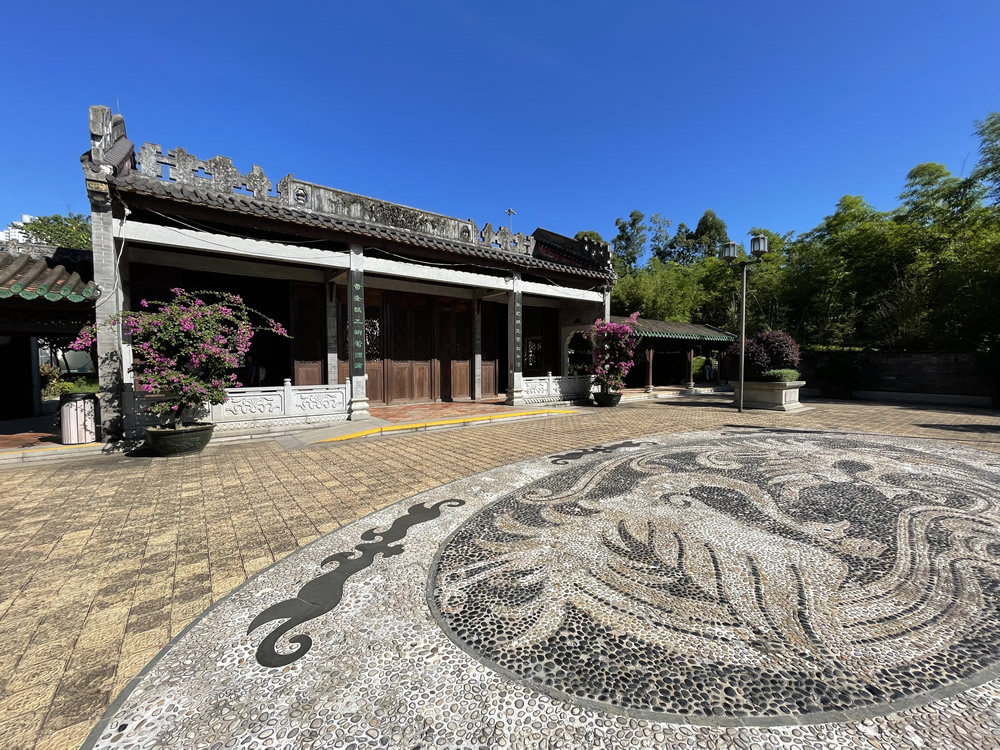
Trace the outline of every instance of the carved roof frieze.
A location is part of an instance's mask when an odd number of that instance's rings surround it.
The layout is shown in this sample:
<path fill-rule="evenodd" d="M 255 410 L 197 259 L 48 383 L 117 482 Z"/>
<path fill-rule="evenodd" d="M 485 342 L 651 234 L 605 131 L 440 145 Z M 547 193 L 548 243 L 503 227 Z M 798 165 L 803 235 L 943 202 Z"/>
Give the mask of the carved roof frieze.
<path fill-rule="evenodd" d="M 464 243 L 485 251 L 498 251 L 531 257 L 536 255 L 537 236 L 513 232 L 505 225 L 496 229 L 488 222 L 481 232 L 475 222 L 450 217 L 298 180 L 291 173 L 272 185 L 258 164 L 245 174 L 235 167 L 230 157 L 217 156 L 203 161 L 180 147 L 164 153 L 160 145 L 147 142 L 140 147 L 137 157 L 139 173 L 144 177 L 166 182 L 212 189 L 226 194 L 250 193 L 258 200 L 272 201 L 293 208 L 362 224 L 404 230 L 447 241 Z M 607 246 L 598 246 L 545 232 L 544 237 L 559 238 L 558 244 L 566 259 L 605 271 L 611 269 Z M 553 243 L 543 237 L 542 242 L 548 246 Z"/>

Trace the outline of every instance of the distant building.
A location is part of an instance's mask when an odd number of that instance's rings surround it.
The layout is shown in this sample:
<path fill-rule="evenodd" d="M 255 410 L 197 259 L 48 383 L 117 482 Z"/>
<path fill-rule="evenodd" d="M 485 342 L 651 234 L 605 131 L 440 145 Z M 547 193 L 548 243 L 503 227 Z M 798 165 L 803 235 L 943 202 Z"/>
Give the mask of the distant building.
<path fill-rule="evenodd" d="M 3 232 L 3 245 L 14 245 L 34 242 L 33 238 L 23 230 L 23 225 L 32 221 L 37 217 L 30 215 L 22 214 L 20 221 L 11 222 L 7 228 Z"/>

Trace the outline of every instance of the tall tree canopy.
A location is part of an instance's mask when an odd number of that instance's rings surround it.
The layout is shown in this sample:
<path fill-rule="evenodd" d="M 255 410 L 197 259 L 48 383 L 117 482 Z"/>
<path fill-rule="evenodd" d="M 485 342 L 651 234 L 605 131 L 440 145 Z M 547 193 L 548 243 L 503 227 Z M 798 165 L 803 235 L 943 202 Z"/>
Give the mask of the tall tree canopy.
<path fill-rule="evenodd" d="M 644 252 L 647 239 L 648 226 L 644 223 L 645 215 L 640 210 L 633 210 L 630 214 L 628 219 L 616 218 L 615 223 L 618 232 L 612 241 L 612 246 L 616 272 L 620 277 L 634 273 L 638 266 L 638 261 Z"/>
<path fill-rule="evenodd" d="M 1000 172 L 1000 113 L 993 113 L 975 125 L 980 141 L 978 162 L 968 176 L 957 176 L 938 163 L 917 164 L 905 177 L 896 208 L 880 211 L 856 195 L 845 195 L 814 229 L 799 235 L 754 227 L 747 234 L 766 234 L 771 252 L 749 272 L 747 312 L 749 330 L 783 329 L 806 345 L 963 349 L 1000 349 Z M 732 330 L 738 325 L 739 280 L 737 270 L 720 259 L 720 248 L 730 238 L 724 220 L 708 208 L 693 229 L 681 222 L 671 237 L 669 220 L 656 213 L 647 218 L 638 210 L 615 222 L 618 232 L 613 243 L 619 280 L 612 294 L 612 309 L 620 315 L 638 310 L 644 317 L 704 322 Z"/>

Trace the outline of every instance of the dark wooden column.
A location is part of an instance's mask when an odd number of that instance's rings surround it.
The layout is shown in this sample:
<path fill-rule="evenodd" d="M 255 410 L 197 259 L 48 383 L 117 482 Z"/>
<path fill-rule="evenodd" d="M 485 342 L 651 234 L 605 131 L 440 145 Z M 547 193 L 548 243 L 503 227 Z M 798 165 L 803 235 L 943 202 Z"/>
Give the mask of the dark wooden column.
<path fill-rule="evenodd" d="M 653 368 L 654 350 L 648 347 L 645 351 L 645 355 L 647 362 L 647 375 L 646 392 L 652 392 L 653 388 Z"/>
<path fill-rule="evenodd" d="M 370 416 L 368 410 L 367 383 L 365 360 L 365 320 L 363 250 L 362 245 L 350 245 L 350 265 L 348 277 L 347 299 L 349 364 L 348 368 L 351 390 L 350 420 L 366 419 Z"/>

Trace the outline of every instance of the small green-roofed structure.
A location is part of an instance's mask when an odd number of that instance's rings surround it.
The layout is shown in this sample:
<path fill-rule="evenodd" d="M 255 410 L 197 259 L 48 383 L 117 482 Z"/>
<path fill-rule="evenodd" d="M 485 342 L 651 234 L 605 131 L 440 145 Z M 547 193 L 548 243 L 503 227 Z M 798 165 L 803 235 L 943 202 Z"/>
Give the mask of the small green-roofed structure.
<path fill-rule="evenodd" d="M 652 320 L 639 318 L 632 328 L 644 338 L 656 338 L 679 339 L 691 341 L 698 341 L 728 343 L 736 340 L 736 335 L 711 325 L 692 323 Z M 627 323 L 628 319 L 621 316 L 611 316 L 612 321 L 618 323 Z"/>
<path fill-rule="evenodd" d="M 643 387 L 650 391 L 657 386 L 685 385 L 689 388 L 694 387 L 694 358 L 697 351 L 708 356 L 712 351 L 725 349 L 729 344 L 737 340 L 737 335 L 708 324 L 663 321 L 639 318 L 632 326 L 641 338 L 636 350 L 635 365 L 626 380 L 626 387 Z M 627 323 L 628 319 L 621 316 L 611 316 L 612 322 Z M 713 372 L 708 381 L 718 380 L 718 372 Z"/>

